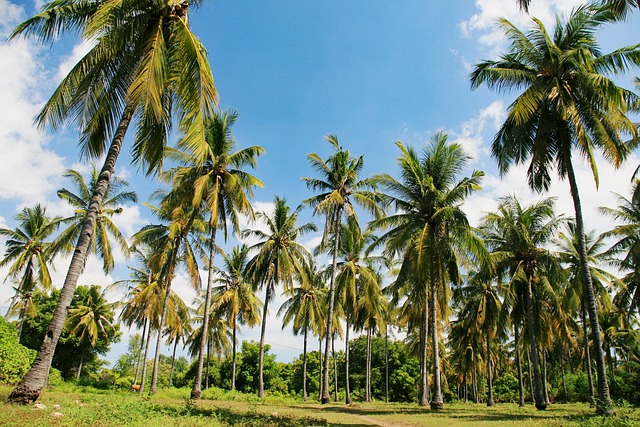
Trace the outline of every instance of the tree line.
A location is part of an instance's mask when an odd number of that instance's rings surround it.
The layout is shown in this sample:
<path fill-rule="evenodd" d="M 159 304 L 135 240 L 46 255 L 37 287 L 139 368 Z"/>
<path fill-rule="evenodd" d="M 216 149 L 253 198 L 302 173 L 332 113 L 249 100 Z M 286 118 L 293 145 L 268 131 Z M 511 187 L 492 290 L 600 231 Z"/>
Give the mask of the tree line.
<path fill-rule="evenodd" d="M 46 265 L 57 252 L 72 250 L 71 264 L 54 313 L 33 366 L 8 398 L 15 403 L 33 401 L 39 395 L 64 325 L 79 276 L 91 250 L 104 260 L 105 270 L 113 267 L 108 234 L 139 260 L 130 280 L 120 282 L 127 294 L 122 320 L 143 329 L 144 355 L 155 332 L 156 348 L 149 391 L 156 392 L 161 337 L 166 330 L 175 344 L 184 335 L 200 336 L 192 342 L 197 362 L 191 397 L 200 398 L 206 349 L 224 352 L 225 334 L 235 336 L 238 324 L 261 324 L 258 364 L 258 396 L 264 395 L 264 359 L 267 310 L 280 286 L 289 300 L 281 309 L 284 321 L 304 336 L 303 366 L 309 332 L 323 341 L 321 402 L 330 402 L 330 357 L 336 334 L 346 338 L 344 375 L 345 401 L 350 402 L 349 332 L 356 329 L 368 337 L 364 400 L 371 400 L 371 341 L 376 333 L 386 333 L 389 326 L 405 329 L 409 347 L 419 359 L 418 404 L 442 409 L 449 376 L 456 371 L 459 385 L 470 380 L 475 394 L 481 364 L 486 365 L 488 404 L 492 404 L 492 377 L 513 362 L 517 367 L 520 401 L 524 405 L 523 352 L 527 355 L 531 393 L 538 409 L 548 407 L 548 355 L 582 352 L 586 372 L 592 374 L 592 355 L 596 374 L 590 382 L 597 413 L 613 413 L 611 393 L 621 348 L 612 353 L 614 330 L 633 332 L 638 299 L 635 290 L 635 193 L 616 208 L 601 209 L 620 223 L 604 236 L 592 238 L 585 228 L 574 166 L 575 156 L 586 159 L 598 183 L 596 152 L 618 167 L 638 143 L 638 129 L 627 114 L 640 108 L 638 94 L 617 85 L 612 78 L 640 64 L 640 46 L 634 45 L 603 54 L 597 45 L 596 30 L 623 17 L 638 4 L 615 1 L 578 7 L 550 32 L 534 17 L 534 27 L 525 33 L 506 20 L 499 22 L 510 43 L 506 53 L 476 65 L 470 77 L 472 88 L 484 86 L 500 91 L 520 91 L 492 143 L 492 153 L 503 175 L 514 165 L 528 164 L 528 185 L 540 194 L 549 189 L 554 172 L 569 182 L 575 210 L 573 219 L 556 215 L 550 198 L 526 206 L 510 195 L 500 200 L 497 212 L 488 213 L 476 228 L 470 226 L 462 205 L 481 186 L 483 173 L 475 170 L 463 177 L 471 159 L 462 147 L 438 132 L 421 152 L 398 141 L 397 176 L 385 173 L 362 178 L 364 156 L 353 156 L 332 134 L 326 138 L 334 150 L 326 160 L 312 152 L 307 159 L 316 176 L 302 179 L 314 194 L 294 209 L 281 196 L 274 199 L 274 212 L 253 212 L 250 199 L 262 182 L 250 173 L 264 149 L 258 146 L 237 150 L 230 128 L 238 116 L 234 111 L 216 112 L 217 96 L 203 46 L 188 28 L 189 3 L 123 4 L 83 1 L 45 4 L 42 11 L 16 28 L 12 36 L 35 35 L 45 42 L 61 32 L 74 29 L 97 43 L 63 80 L 38 117 L 39 123 L 56 128 L 71 120 L 81 129 L 81 151 L 87 158 L 107 153 L 105 164 L 79 198 L 62 189 L 58 195 L 79 207 L 73 219 L 47 218 L 43 207 L 27 208 L 16 218 L 22 227 L 1 231 L 8 239 L 3 266 L 13 262 L 9 274 L 19 282 L 11 309 L 39 284 L 51 284 Z M 157 222 L 137 232 L 129 249 L 107 218 L 119 212 L 104 209 L 118 182 L 111 177 L 129 125 L 136 126 L 133 159 L 169 186 L 155 195 Z M 189 330 L 188 309 L 170 288 L 178 268 L 184 269 L 196 289 L 205 288 L 193 316 L 198 329 Z M 313 223 L 298 224 L 299 213 L 306 205 L 323 221 L 322 242 L 312 255 L 297 239 L 317 228 Z M 230 232 L 258 243 L 223 254 L 217 244 L 219 230 L 225 241 Z M 166 145 L 173 119 L 182 135 L 174 148 Z M 601 268 L 609 262 L 625 276 L 616 280 Z M 45 242 L 63 222 L 75 222 L 50 243 Z M 255 218 L 254 229 L 239 229 L 241 215 Z M 515 359 L 499 356 L 498 347 L 512 345 Z M 331 264 L 316 267 L 313 258 L 326 253 Z M 42 227 L 25 230 L 30 220 L 39 216 Z M 216 255 L 224 257 L 225 269 L 215 269 Z M 612 248 L 602 249 L 605 236 L 616 240 Z M 605 330 L 610 315 L 622 324 Z M 179 166 L 163 170 L 165 156 Z M 265 301 L 257 301 L 255 291 L 265 289 Z M 205 287 L 201 282 L 200 265 L 207 270 Z M 30 238 L 39 233 L 41 240 L 37 249 Z M 81 178 L 71 170 L 68 174 L 80 186 Z M 29 304 L 22 303 L 19 310 L 23 319 Z M 636 354 L 627 348 L 627 363 Z"/>

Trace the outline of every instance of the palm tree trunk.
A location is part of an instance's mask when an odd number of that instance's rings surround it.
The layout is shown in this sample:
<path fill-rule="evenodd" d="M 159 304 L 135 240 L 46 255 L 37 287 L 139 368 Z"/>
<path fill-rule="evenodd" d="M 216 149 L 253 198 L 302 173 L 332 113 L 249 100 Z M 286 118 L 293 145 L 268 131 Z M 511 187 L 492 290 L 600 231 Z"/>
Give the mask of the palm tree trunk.
<path fill-rule="evenodd" d="M 527 350 L 527 363 L 528 375 L 530 390 L 531 399 L 534 404 L 535 404 L 535 395 L 533 381 L 532 365 L 531 362 L 530 348 L 527 344 L 526 348 Z"/>
<path fill-rule="evenodd" d="M 141 383 L 141 386 L 139 392 L 141 395 L 144 391 L 145 383 L 146 382 L 147 366 L 147 362 L 149 347 L 151 340 L 151 326 L 149 325 L 146 343 L 145 344 L 145 349 L 142 363 L 143 363 Z"/>
<path fill-rule="evenodd" d="M 174 346 L 172 356 L 172 360 L 170 372 L 169 383 L 169 387 L 173 387 L 173 382 L 172 382 L 174 370 L 175 360 L 175 356 L 178 343 L 179 340 L 177 336 L 176 339 L 174 343 Z"/>
<path fill-rule="evenodd" d="M 84 268 L 91 245 L 95 225 L 105 193 L 114 170 L 117 159 L 120 152 L 126 131 L 131 121 L 135 109 L 128 104 L 124 111 L 112 140 L 103 166 L 97 180 L 86 217 L 83 221 L 81 230 L 60 295 L 59 300 L 39 351 L 31 367 L 27 373 L 13 390 L 7 399 L 9 403 L 29 404 L 36 401 L 47 382 L 52 359 L 67 316 L 68 312 L 78 280 Z"/>
<path fill-rule="evenodd" d="M 258 390 L 258 397 L 264 397 L 264 378 L 263 374 L 264 362 L 264 344 L 266 329 L 267 314 L 268 306 L 268 302 L 270 299 L 270 287 L 268 284 L 265 293 L 265 299 L 263 309 L 263 316 L 262 320 L 260 341 L 259 356 L 259 367 Z"/>
<path fill-rule="evenodd" d="M 488 379 L 487 383 L 488 387 L 487 402 L 487 406 L 494 406 L 495 404 L 493 397 L 492 380 L 492 366 L 491 362 L 490 341 L 490 335 L 489 330 L 487 327 L 486 336 L 486 342 L 487 364 L 487 379 Z"/>
<path fill-rule="evenodd" d="M 526 288 L 527 321 L 529 341 L 529 345 L 531 356 L 531 365 L 533 366 L 534 386 L 534 399 L 535 405 L 538 410 L 543 410 L 547 408 L 542 388 L 542 382 L 540 370 L 539 361 L 536 338 L 535 339 L 534 318 L 532 280 L 530 276 Z"/>
<path fill-rule="evenodd" d="M 611 347 L 607 345 L 607 363 L 609 366 L 611 382 L 611 394 L 614 395 L 616 390 L 615 372 L 615 368 L 612 355 L 611 348 Z"/>
<path fill-rule="evenodd" d="M 143 352 L 145 344 L 145 338 L 147 331 L 148 318 L 145 318 L 143 324 L 143 329 L 141 337 L 140 348 L 139 348 L 137 360 L 135 374 L 134 384 L 137 384 L 138 382 L 139 371 L 141 359 Z"/>
<path fill-rule="evenodd" d="M 333 317 L 335 300 L 335 282 L 338 271 L 337 266 L 342 209 L 339 206 L 334 214 L 333 221 L 334 243 L 332 265 L 332 273 L 329 288 L 328 301 L 329 305 L 327 315 L 327 321 L 324 365 L 323 380 L 321 403 L 326 404 L 330 402 L 329 385 L 329 373 L 330 341 L 332 335 L 333 325 Z"/>
<path fill-rule="evenodd" d="M 347 316 L 346 321 L 345 347 L 345 405 L 351 405 L 352 403 L 350 392 L 349 370 L 350 364 L 349 341 L 349 316 Z"/>
<path fill-rule="evenodd" d="M 211 347 L 212 345 L 211 340 L 211 336 L 209 336 L 207 341 L 206 354 L 206 362 L 205 383 L 205 390 L 209 390 L 209 377 L 210 359 Z"/>
<path fill-rule="evenodd" d="M 566 149 L 565 160 L 566 172 L 569 182 L 575 210 L 576 231 L 582 277 L 583 277 L 586 306 L 589 316 L 594 352 L 594 356 L 596 361 L 598 388 L 598 397 L 596 401 L 596 413 L 610 415 L 614 415 L 613 404 L 610 397 L 606 371 L 605 360 L 602 342 L 600 325 L 598 315 L 597 303 L 594 291 L 592 279 L 589 267 L 584 231 L 584 224 L 581 203 L 576 179 L 571 159 L 571 151 Z"/>
<path fill-rule="evenodd" d="M 84 347 L 82 353 L 81 352 L 81 357 L 79 365 L 77 372 L 76 379 L 79 380 L 80 378 L 81 373 L 84 360 L 85 353 L 86 351 L 86 347 Z"/>
<path fill-rule="evenodd" d="M 438 410 L 443 409 L 444 405 L 441 386 L 440 366 L 439 349 L 437 326 L 437 293 L 436 282 L 434 278 L 432 278 L 431 285 L 431 333 L 433 357 L 433 394 L 430 403 L 431 410 Z"/>
<path fill-rule="evenodd" d="M 308 398 L 307 393 L 307 346 L 308 328 L 309 327 L 305 326 L 304 331 L 303 355 L 303 372 L 302 376 L 303 382 L 303 401 L 307 401 Z"/>
<path fill-rule="evenodd" d="M 151 395 L 157 393 L 157 383 L 159 363 L 160 354 L 162 345 L 161 344 L 162 332 L 168 308 L 171 291 L 172 281 L 174 269 L 177 262 L 179 242 L 178 244 L 177 242 L 169 261 L 171 263 L 168 270 L 169 270 L 165 279 L 167 283 L 165 290 L 165 294 L 159 323 L 158 332 L 156 343 L 154 360 L 152 374 L 152 378 L 149 393 Z"/>
<path fill-rule="evenodd" d="M 463 389 L 464 403 L 467 403 L 468 401 L 468 393 L 467 378 L 467 374 L 468 373 L 464 372 L 463 385 Z"/>
<path fill-rule="evenodd" d="M 514 333 L 515 337 L 514 341 L 516 356 L 516 361 L 518 372 L 519 394 L 519 406 L 524 408 L 525 404 L 525 399 L 523 379 L 522 363 L 521 359 L 520 350 L 519 329 L 516 321 L 514 321 Z"/>
<path fill-rule="evenodd" d="M 420 356 L 421 376 L 419 402 L 419 406 L 427 406 L 428 402 L 428 394 L 429 386 L 428 382 L 427 357 L 428 323 L 428 291 L 425 294 L 424 306 L 421 329 L 420 340 Z"/>
<path fill-rule="evenodd" d="M 216 228 L 217 227 L 211 226 L 211 231 L 209 253 L 209 261 L 207 285 L 205 300 L 205 309 L 203 323 L 203 331 L 200 344 L 200 349 L 198 355 L 198 362 L 196 370 L 196 374 L 191 392 L 191 399 L 199 399 L 201 394 L 202 371 L 203 365 L 203 357 L 208 333 L 209 319 L 210 314 L 209 309 L 211 301 L 211 296 L 214 278 L 214 262 L 215 250 Z M 212 217 L 211 222 L 215 219 Z"/>
<path fill-rule="evenodd" d="M 322 343 L 322 337 L 319 333 L 319 349 L 318 353 L 319 359 L 319 392 L 318 401 L 321 401 L 323 393 L 323 364 Z"/>
<path fill-rule="evenodd" d="M 542 351 L 543 359 L 543 372 L 542 376 L 543 386 L 543 393 L 546 405 L 550 405 L 550 401 L 548 393 L 547 376 L 547 352 L 544 348 Z"/>
<path fill-rule="evenodd" d="M 585 355 L 585 370 L 587 373 L 589 387 L 590 397 L 590 405 L 595 408 L 595 391 L 594 387 L 592 366 L 590 354 L 589 344 L 589 340 L 588 327 L 586 321 L 586 308 L 583 300 L 582 305 L 582 309 L 581 311 L 584 335 L 583 336 L 583 343 Z"/>
<path fill-rule="evenodd" d="M 338 380 L 337 363 L 337 359 L 335 349 L 335 334 L 336 333 L 332 334 L 332 353 L 334 369 L 334 400 L 337 401 L 338 399 Z"/>
<path fill-rule="evenodd" d="M 473 353 L 473 375 L 472 379 L 473 393 L 473 400 L 475 404 L 479 403 L 478 389 L 477 378 L 477 358 L 475 350 Z"/>
<path fill-rule="evenodd" d="M 389 403 L 389 370 L 388 349 L 388 324 L 385 324 L 385 403 Z"/>
<path fill-rule="evenodd" d="M 564 359 L 563 355 L 560 357 L 561 365 L 562 384 L 563 388 L 563 401 L 566 402 L 568 401 L 568 397 L 566 384 L 565 371 L 565 366 Z M 563 353 L 562 351 L 561 354 Z"/>
<path fill-rule="evenodd" d="M 371 378 L 371 331 L 368 327 L 367 332 L 367 341 L 366 358 L 365 381 L 365 402 L 371 402 L 371 384 L 370 386 Z"/>
<path fill-rule="evenodd" d="M 237 353 L 236 344 L 237 338 L 236 339 L 237 329 L 237 320 L 234 319 L 233 332 L 233 336 L 232 359 L 232 375 L 231 390 L 236 390 L 236 373 Z M 305 337 L 305 351 L 306 349 L 306 335 Z"/>

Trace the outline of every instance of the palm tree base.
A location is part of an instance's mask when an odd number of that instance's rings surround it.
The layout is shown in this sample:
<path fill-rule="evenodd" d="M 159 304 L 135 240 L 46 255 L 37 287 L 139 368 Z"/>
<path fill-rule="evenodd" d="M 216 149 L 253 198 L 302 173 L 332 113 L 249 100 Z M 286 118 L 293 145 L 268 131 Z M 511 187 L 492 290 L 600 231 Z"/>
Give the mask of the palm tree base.
<path fill-rule="evenodd" d="M 537 410 L 546 410 L 548 405 L 545 403 L 536 403 L 535 406 Z"/>
<path fill-rule="evenodd" d="M 190 399 L 195 400 L 199 400 L 201 396 L 201 391 L 199 390 L 195 391 L 193 389 L 190 394 Z"/>
<path fill-rule="evenodd" d="M 495 403 L 493 399 L 491 399 L 487 401 L 487 405 L 488 407 L 495 406 Z"/>
<path fill-rule="evenodd" d="M 36 402 L 40 395 L 41 389 L 35 390 L 31 389 L 23 385 L 17 385 L 14 389 L 9 396 L 6 401 L 6 403 L 26 405 Z"/>
<path fill-rule="evenodd" d="M 330 403 L 331 400 L 330 397 L 327 397 L 323 396 L 320 401 L 322 405 Z"/>
<path fill-rule="evenodd" d="M 596 415 L 607 416 L 615 416 L 616 414 L 612 406 L 607 406 L 609 407 L 602 405 L 604 406 L 597 406 L 596 409 Z"/>
<path fill-rule="evenodd" d="M 432 410 L 442 410 L 444 407 L 444 403 L 440 401 L 440 402 L 435 401 L 431 401 L 430 404 L 431 411 Z"/>

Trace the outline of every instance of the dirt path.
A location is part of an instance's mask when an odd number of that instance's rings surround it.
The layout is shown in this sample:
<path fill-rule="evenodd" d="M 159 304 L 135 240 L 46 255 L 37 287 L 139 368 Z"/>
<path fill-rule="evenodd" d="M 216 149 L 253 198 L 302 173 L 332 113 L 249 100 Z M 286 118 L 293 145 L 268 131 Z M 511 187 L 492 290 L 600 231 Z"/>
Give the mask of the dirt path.
<path fill-rule="evenodd" d="M 364 421 L 380 427 L 413 427 L 413 424 L 410 424 L 401 422 L 397 422 L 391 423 L 384 421 L 375 419 L 368 416 L 363 415 L 359 415 L 355 415 L 360 419 Z"/>

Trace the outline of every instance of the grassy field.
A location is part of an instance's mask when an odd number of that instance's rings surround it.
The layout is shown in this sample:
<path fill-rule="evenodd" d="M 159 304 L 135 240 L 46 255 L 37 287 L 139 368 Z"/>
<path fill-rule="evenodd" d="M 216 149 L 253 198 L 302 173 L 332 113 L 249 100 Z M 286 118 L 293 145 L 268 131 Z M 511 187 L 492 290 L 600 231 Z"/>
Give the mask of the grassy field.
<path fill-rule="evenodd" d="M 47 426 L 95 426 L 100 427 L 123 426 L 165 427 L 174 426 L 280 426 L 284 427 L 343 426 L 359 427 L 368 426 L 398 426 L 402 427 L 423 426 L 583 426 L 640 426 L 640 408 L 617 408 L 617 416 L 606 419 L 593 416 L 593 410 L 582 404 L 553 404 L 547 411 L 539 412 L 530 405 L 522 409 L 512 404 L 499 404 L 491 408 L 482 405 L 464 404 L 447 404 L 444 410 L 436 413 L 416 405 L 375 403 L 354 405 L 349 408 L 342 404 L 320 405 L 316 403 L 306 403 L 287 398 L 268 397 L 264 399 L 242 394 L 210 390 L 203 393 L 204 399 L 196 402 L 188 401 L 188 389 L 163 391 L 150 398 L 122 392 L 102 391 L 69 386 L 45 391 L 40 400 L 48 409 L 37 410 L 32 406 L 18 406 L 3 404 L 0 410 L 0 426 L 6 427 Z M 4 401 L 10 392 L 10 388 L 0 386 L 0 398 Z M 52 416 L 55 411 L 64 414 L 58 418 Z M 54 409 L 54 405 L 60 405 L 60 409 Z"/>

